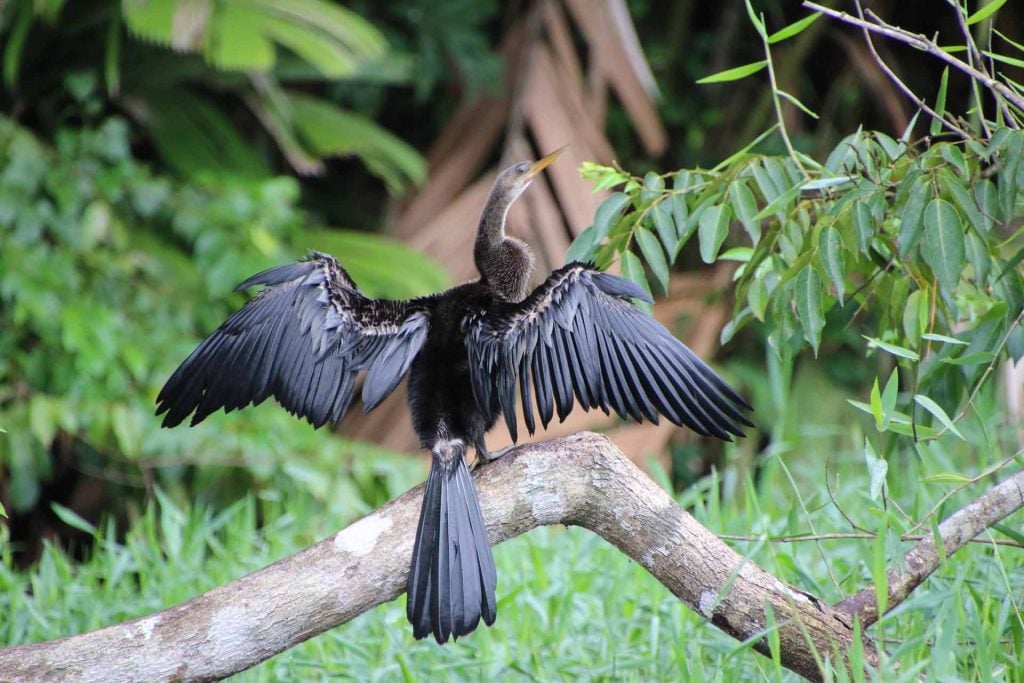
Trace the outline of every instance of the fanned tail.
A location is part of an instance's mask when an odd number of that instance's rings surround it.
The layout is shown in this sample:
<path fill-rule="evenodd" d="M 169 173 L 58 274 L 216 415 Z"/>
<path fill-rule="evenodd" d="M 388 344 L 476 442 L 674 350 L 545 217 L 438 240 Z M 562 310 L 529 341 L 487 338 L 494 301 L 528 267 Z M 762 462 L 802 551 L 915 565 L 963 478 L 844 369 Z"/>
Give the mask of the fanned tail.
<path fill-rule="evenodd" d="M 417 640 L 432 633 L 438 643 L 469 634 L 476 628 L 482 618 L 486 625 L 492 625 L 496 617 L 496 573 L 489 539 L 470 474 L 464 458 L 465 446 L 460 440 L 439 441 L 435 448 L 425 492 L 409 576 L 407 614 Z"/>

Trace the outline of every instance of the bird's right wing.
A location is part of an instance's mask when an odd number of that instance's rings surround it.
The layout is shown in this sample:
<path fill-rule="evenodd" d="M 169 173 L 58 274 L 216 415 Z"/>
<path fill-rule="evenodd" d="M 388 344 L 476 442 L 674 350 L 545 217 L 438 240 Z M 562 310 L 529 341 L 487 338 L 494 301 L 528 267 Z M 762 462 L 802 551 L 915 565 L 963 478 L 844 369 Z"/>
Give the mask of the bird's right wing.
<path fill-rule="evenodd" d="M 547 426 L 555 410 L 562 421 L 572 409 L 574 397 L 585 408 L 614 409 L 619 415 L 658 422 L 658 413 L 699 433 L 727 439 L 742 432 L 739 425 L 751 425 L 740 411 L 751 406 L 681 342 L 674 338 L 662 325 L 630 303 L 629 298 L 650 300 L 648 294 L 628 280 L 601 272 L 586 264 L 572 263 L 556 271 L 522 302 L 505 304 L 467 315 L 463 329 L 470 362 L 473 390 L 481 407 L 498 402 L 514 441 L 517 437 L 515 405 L 518 382 L 525 423 L 531 435 L 536 430 L 532 404 L 535 399 L 542 425 Z"/>
<path fill-rule="evenodd" d="M 329 255 L 312 252 L 309 259 L 264 271 L 240 284 L 238 290 L 261 284 L 266 287 L 201 343 L 172 375 L 158 396 L 157 415 L 166 412 L 162 425 L 175 426 L 193 412 L 192 426 L 221 407 L 227 411 L 262 402 L 272 394 L 289 412 L 304 417 L 316 427 L 340 420 L 350 404 L 358 371 L 368 371 L 361 391 L 366 412 L 381 402 L 398 384 L 426 340 L 429 324 L 429 312 L 415 302 L 370 299 L 363 295 L 339 263 Z"/>

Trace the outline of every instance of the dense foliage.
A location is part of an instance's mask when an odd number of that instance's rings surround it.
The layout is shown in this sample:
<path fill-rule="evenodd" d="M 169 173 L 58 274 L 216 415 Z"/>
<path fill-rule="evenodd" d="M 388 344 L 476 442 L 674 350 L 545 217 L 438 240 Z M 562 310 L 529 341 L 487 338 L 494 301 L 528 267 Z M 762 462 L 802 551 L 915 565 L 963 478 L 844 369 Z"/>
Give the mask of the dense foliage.
<path fill-rule="evenodd" d="M 898 139 L 880 132 L 858 132 L 842 139 L 822 164 L 792 149 L 788 155 L 757 154 L 757 145 L 774 133 L 790 146 L 784 120 L 715 167 L 633 177 L 619 169 L 588 165 L 583 172 L 601 187 L 622 186 L 599 207 L 593 225 L 574 243 L 569 258 L 593 259 L 603 267 L 620 257 L 624 274 L 650 289 L 649 280 L 667 292 L 669 267 L 696 234 L 702 261 L 738 261 L 736 312 L 722 336 L 724 343 L 755 320 L 763 324 L 769 346 L 781 357 L 792 358 L 807 344 L 817 357 L 828 319 L 836 330 L 859 329 L 869 348 L 881 348 L 903 366 L 903 383 L 896 368 L 882 393 L 876 379 L 870 403 L 854 403 L 875 417 L 878 429 L 929 441 L 947 430 L 958 433 L 949 414 L 959 412 L 999 360 L 1024 357 L 1024 333 L 1020 325 L 1024 303 L 1024 231 L 1018 228 L 1024 215 L 1024 112 L 1017 101 L 1004 102 L 994 87 L 997 121 L 978 121 L 976 134 L 944 120 L 948 72 L 943 75 L 929 133 L 937 137 L 948 124 L 960 139 L 913 138 L 917 115 Z M 769 35 L 748 2 L 751 23 L 764 42 L 768 59 L 702 79 L 710 83 L 737 80 L 771 67 L 771 45 L 796 37 L 813 23 L 815 14 Z M 939 430 L 920 422 L 922 407 L 936 422 Z M 776 96 L 806 107 L 773 84 Z M 953 110 L 950 121 L 963 121 Z"/>
<path fill-rule="evenodd" d="M 269 177 L 280 158 L 300 174 L 320 174 L 328 157 L 354 154 L 395 192 L 423 179 L 424 163 L 417 151 L 364 115 L 347 109 L 331 99 L 328 83 L 355 78 L 372 79 L 388 58 L 388 45 L 379 30 L 352 11 L 323 0 L 306 0 L 289 8 L 273 2 L 235 2 L 190 4 L 173 0 L 138 2 L 38 3 L 27 1 L 7 3 L 0 11 L 0 30 L 9 33 L 4 49 L 3 88 L 0 99 L 38 127 L 52 132 L 73 114 L 92 121 L 113 109 L 128 114 L 166 165 L 183 175 L 209 173 L 250 178 Z M 279 157 L 269 153 L 268 147 L 277 147 Z"/>
<path fill-rule="evenodd" d="M 886 350 L 906 364 L 910 386 L 934 393 L 950 412 L 1003 352 L 1016 360 L 1024 354 L 1024 337 L 1018 323 L 1024 300 L 1024 281 L 1017 267 L 1024 253 L 1014 227 L 1024 214 L 1023 132 L 1002 128 L 986 140 L 936 143 L 920 150 L 908 143 L 909 133 L 899 141 L 881 133 L 858 133 L 842 141 L 826 162 L 743 152 L 716 169 L 679 171 L 666 178 L 652 173 L 637 179 L 615 169 L 591 166 L 587 171 L 601 185 L 624 185 L 600 207 L 594 224 L 575 245 L 571 257 L 592 258 L 604 265 L 621 255 L 624 273 L 648 287 L 641 256 L 659 290 L 666 289 L 670 263 L 696 235 L 701 258 L 708 263 L 720 258 L 741 263 L 736 272 L 738 306 L 735 317 L 723 335 L 724 342 L 755 320 L 766 324 L 769 344 L 777 353 L 793 356 L 807 344 L 818 354 L 827 318 L 839 329 L 853 324 L 869 336 L 868 345 Z M 909 417 L 889 405 L 878 421 L 904 434 L 914 433 Z M 919 401 L 941 421 L 945 415 L 932 400 Z M 932 438 L 936 431 L 914 424 L 918 438 Z M 736 246 L 721 253 L 728 240 L 752 246 Z M 730 224 L 744 229 L 730 239 Z"/>
<path fill-rule="evenodd" d="M 0 262 L 0 309 L 6 322 L 0 342 L 0 424 L 20 426 L 0 441 L 0 462 L 5 463 L 4 499 L 15 514 L 32 508 L 42 487 L 71 466 L 131 487 L 153 486 L 138 475 L 160 476 L 163 487 L 180 480 L 182 466 L 193 462 L 210 466 L 189 487 L 211 496 L 218 486 L 238 486 L 228 478 L 218 483 L 217 466 L 240 466 L 258 479 L 269 480 L 281 472 L 308 479 L 310 468 L 301 458 L 344 460 L 352 445 L 311 435 L 305 427 L 277 409 L 247 412 L 215 426 L 171 433 L 160 430 L 152 411 L 152 398 L 175 364 L 186 356 L 200 335 L 216 326 L 244 298 L 227 294 L 240 280 L 261 269 L 302 255 L 311 245 L 353 255 L 350 271 L 368 292 L 407 296 L 428 292 L 446 283 L 438 268 L 407 248 L 372 235 L 302 227 L 310 222 L 296 207 L 298 184 L 289 177 L 254 180 L 208 176 L 204 181 L 183 181 L 156 174 L 131 156 L 126 121 L 112 117 L 94 129 L 63 129 L 51 149 L 8 119 L 0 119 L 0 223 L 4 226 Z M 343 483 L 308 481 L 324 496 Z M 381 265 L 397 256 L 404 262 L 401 273 Z M 65 491 L 56 498 L 65 502 L 76 494 L 62 475 Z M 358 496 L 348 509 L 359 509 Z"/>

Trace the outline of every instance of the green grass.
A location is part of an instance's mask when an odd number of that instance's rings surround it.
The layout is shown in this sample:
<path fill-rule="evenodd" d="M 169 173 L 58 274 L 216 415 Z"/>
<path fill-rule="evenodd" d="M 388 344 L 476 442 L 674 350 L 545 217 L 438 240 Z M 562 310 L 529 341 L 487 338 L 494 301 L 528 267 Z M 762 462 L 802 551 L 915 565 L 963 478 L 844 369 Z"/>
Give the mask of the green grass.
<path fill-rule="evenodd" d="M 773 661 L 732 640 L 686 608 L 645 571 L 597 537 L 581 529 L 540 529 L 495 548 L 499 577 L 499 614 L 496 626 L 444 647 L 412 639 L 401 597 L 242 674 L 240 680 L 315 680 L 319 679 L 483 681 L 504 680 L 678 680 L 682 681 L 797 680 Z M 895 451 L 889 456 L 888 505 L 869 496 L 861 423 L 824 417 L 831 429 L 809 419 L 784 429 L 763 459 L 756 485 L 747 467 L 752 439 L 728 452 L 724 469 L 684 492 L 678 500 L 716 533 L 759 536 L 852 531 L 830 501 L 824 487 L 826 459 L 837 501 L 858 524 L 873 530 L 885 523 L 892 532 L 878 540 L 836 540 L 782 544 L 762 540 L 729 542 L 741 553 L 789 583 L 833 602 L 871 583 L 874 566 L 891 566 L 909 546 L 895 536 L 910 526 L 894 504 L 911 517 L 921 519 L 951 486 L 922 482 L 927 475 L 951 471 L 974 475 L 1006 456 L 1012 430 L 999 428 L 996 394 L 981 393 L 976 404 L 985 421 L 970 416 L 959 424 L 969 443 L 948 436 L 914 456 Z M 7 538 L 1 539 L 0 598 L 2 642 L 10 644 L 52 639 L 140 616 L 187 599 L 290 554 L 346 525 L 356 511 L 351 505 L 334 505 L 285 478 L 280 489 L 253 494 L 219 513 L 162 497 L 144 511 L 121 541 L 108 525 L 96 531 L 97 544 L 84 563 L 76 563 L 51 545 L 31 570 L 14 570 Z M 1024 549 L 972 544 L 942 568 L 908 600 L 867 632 L 884 645 L 884 666 L 878 677 L 886 681 L 936 680 L 1024 681 Z M 422 463 L 401 466 L 390 460 L 384 466 L 390 486 L 402 486 L 423 476 Z M 939 509 L 942 519 L 991 485 L 991 478 L 954 495 Z M 1003 523 L 1010 529 L 1021 529 L 1024 515 L 1017 513 Z M 885 454 L 884 439 L 875 448 Z"/>

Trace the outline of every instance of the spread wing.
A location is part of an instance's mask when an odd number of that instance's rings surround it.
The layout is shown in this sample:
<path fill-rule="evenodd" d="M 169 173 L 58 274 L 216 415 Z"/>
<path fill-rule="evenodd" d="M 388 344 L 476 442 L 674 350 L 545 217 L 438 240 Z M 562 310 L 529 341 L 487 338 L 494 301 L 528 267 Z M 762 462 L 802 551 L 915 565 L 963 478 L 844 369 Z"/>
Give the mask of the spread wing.
<path fill-rule="evenodd" d="M 362 392 L 365 410 L 370 411 L 396 387 L 427 337 L 429 321 L 426 309 L 412 302 L 369 299 L 361 293 L 340 264 L 329 255 L 312 252 L 306 260 L 264 271 L 239 284 L 238 290 L 261 284 L 266 287 L 201 343 L 171 376 L 157 398 L 157 414 L 166 413 L 162 426 L 175 426 L 193 412 L 192 426 L 222 406 L 227 412 L 274 397 L 291 413 L 306 418 L 315 427 L 340 420 L 351 403 L 357 372 L 367 370 Z"/>
<path fill-rule="evenodd" d="M 631 298 L 650 300 L 646 292 L 627 280 L 604 273 L 581 263 L 572 263 L 556 271 L 523 301 L 467 315 L 463 329 L 470 361 L 474 394 L 482 407 L 498 403 L 514 441 L 517 437 L 515 409 L 517 380 L 527 429 L 532 434 L 535 429 L 533 406 L 535 400 L 541 423 L 546 427 L 555 412 L 562 421 L 572 409 L 574 398 L 583 408 L 613 409 L 621 416 L 658 423 L 658 414 L 699 433 L 729 440 L 731 435 L 743 435 L 739 425 L 752 426 L 740 411 L 751 406 L 681 342 L 674 338 L 662 325 L 627 301 Z"/>

